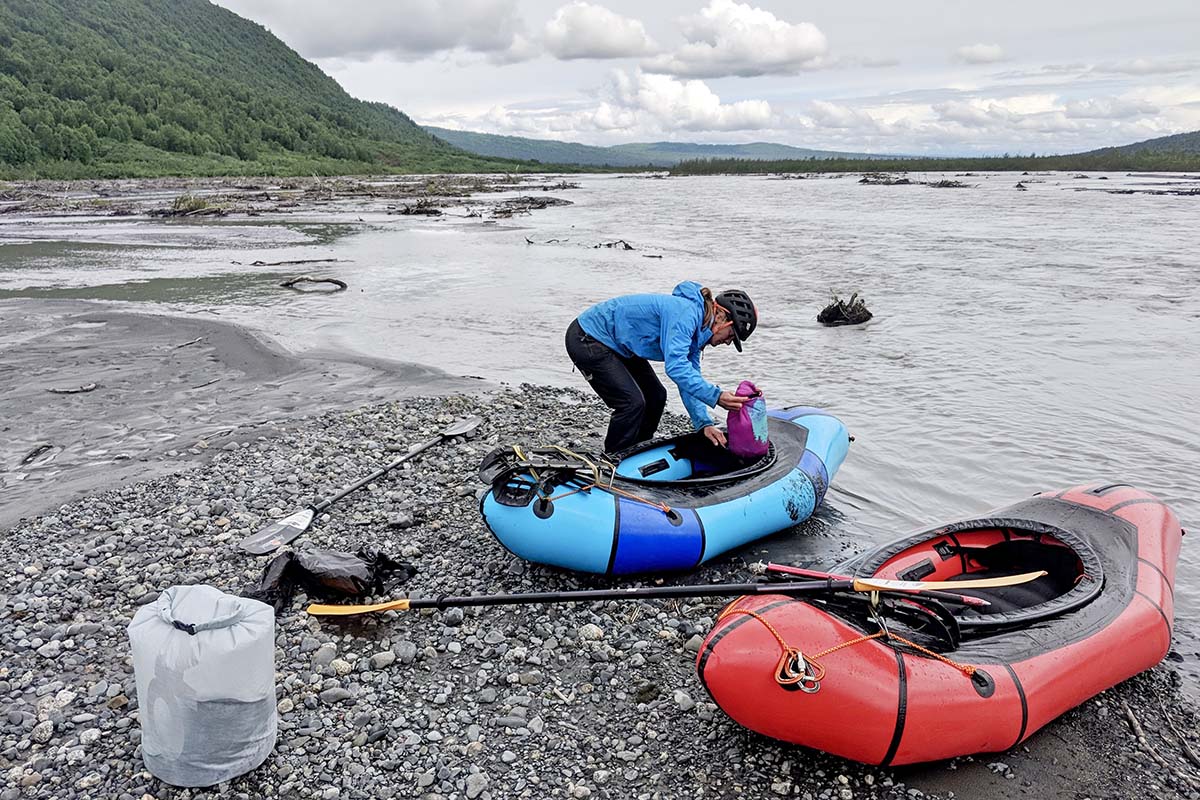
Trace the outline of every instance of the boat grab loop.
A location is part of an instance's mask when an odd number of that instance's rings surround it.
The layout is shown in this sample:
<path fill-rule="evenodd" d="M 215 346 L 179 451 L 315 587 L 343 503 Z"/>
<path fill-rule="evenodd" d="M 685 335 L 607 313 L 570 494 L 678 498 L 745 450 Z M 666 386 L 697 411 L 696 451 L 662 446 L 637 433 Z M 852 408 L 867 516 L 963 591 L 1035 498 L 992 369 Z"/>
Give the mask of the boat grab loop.
<path fill-rule="evenodd" d="M 737 607 L 739 599 L 723 610 L 718 617 L 718 622 L 728 616 L 743 614 L 756 619 L 770 632 L 780 646 L 781 654 L 775 670 L 775 678 L 781 687 L 789 689 L 798 688 L 806 693 L 817 693 L 826 674 L 826 670 L 819 660 L 833 653 L 860 643 L 877 639 L 893 641 L 912 649 L 923 655 L 953 667 L 966 677 L 974 680 L 977 670 L 976 666 L 959 663 L 890 631 L 879 614 L 872 611 L 872 615 L 880 627 L 879 631 L 852 639 L 807 656 L 798 648 L 791 646 L 768 620 L 755 610 Z"/>

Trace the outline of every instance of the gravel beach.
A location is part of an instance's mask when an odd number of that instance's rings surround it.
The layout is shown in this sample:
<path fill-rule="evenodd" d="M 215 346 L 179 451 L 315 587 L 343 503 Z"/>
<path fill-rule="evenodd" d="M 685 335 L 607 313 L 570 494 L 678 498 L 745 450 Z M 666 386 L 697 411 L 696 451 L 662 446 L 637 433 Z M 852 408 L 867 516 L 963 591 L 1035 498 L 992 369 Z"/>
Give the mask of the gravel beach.
<path fill-rule="evenodd" d="M 511 442 L 596 447 L 607 411 L 588 393 L 549 387 L 482 386 L 470 393 L 451 392 L 304 415 L 224 441 L 169 473 L 114 486 L 26 519 L 0 536 L 7 569 L 0 597 L 0 798 L 356 798 L 622 798 L 763 797 L 842 798 L 993 797 L 1200 797 L 1200 769 L 1184 748 L 1198 749 L 1196 710 L 1180 700 L 1170 661 L 1070 712 L 1014 751 L 906 769 L 874 769 L 766 739 L 737 727 L 710 701 L 694 674 L 695 651 L 722 604 L 715 600 L 514 607 L 382 615 L 342 622 L 306 617 L 301 596 L 278 620 L 276 662 L 280 733 L 276 750 L 259 770 L 206 791 L 166 787 L 144 770 L 139 751 L 138 704 L 125 628 L 137 608 L 173 584 L 204 583 L 235 593 L 257 580 L 268 559 L 247 557 L 235 547 L 241 536 L 368 472 L 462 415 L 479 414 L 484 424 L 466 440 L 451 440 L 334 507 L 298 542 L 351 551 L 366 543 L 415 564 L 419 573 L 403 588 L 415 594 L 555 590 L 612 584 L 520 562 L 504 550 L 483 527 L 478 511 L 477 462 L 494 444 Z M 749 548 L 677 580 L 683 583 L 747 579 L 757 557 Z M 839 555 L 856 548 L 814 523 L 785 535 L 821 535 Z M 1127 722 L 1126 705 L 1145 730 L 1140 744 Z M 191 339 L 182 327 L 171 339 Z"/>

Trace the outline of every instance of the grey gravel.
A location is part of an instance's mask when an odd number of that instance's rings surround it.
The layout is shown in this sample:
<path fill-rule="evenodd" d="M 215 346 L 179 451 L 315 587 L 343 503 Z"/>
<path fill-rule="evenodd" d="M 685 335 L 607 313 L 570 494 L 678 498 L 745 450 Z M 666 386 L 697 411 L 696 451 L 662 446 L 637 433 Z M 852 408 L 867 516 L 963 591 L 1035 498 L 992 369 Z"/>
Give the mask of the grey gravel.
<path fill-rule="evenodd" d="M 853 764 L 742 730 L 713 704 L 694 674 L 695 651 L 723 604 L 714 598 L 390 613 L 347 621 L 306 617 L 301 597 L 277 620 L 278 747 L 261 769 L 199 793 L 165 786 L 144 771 L 139 754 L 139 710 L 124 628 L 139 605 L 173 583 L 206 582 L 233 593 L 258 579 L 267 560 L 247 557 L 235 548 L 238 539 L 320 495 L 328 495 L 466 413 L 486 420 L 473 437 L 437 446 L 370 488 L 349 496 L 316 521 L 307 539 L 350 552 L 367 543 L 420 569 L 406 589 L 422 595 L 565 590 L 613 585 L 613 581 L 520 563 L 482 527 L 472 483 L 480 458 L 498 444 L 517 442 L 597 449 L 608 412 L 588 393 L 525 385 L 482 391 L 479 395 L 421 398 L 299 418 L 276 435 L 246 441 L 187 471 L 97 493 L 20 524 L 0 540 L 9 570 L 0 594 L 0 800 L 246 798 L 533 798 L 553 797 L 661 800 L 708 797 L 870 798 L 1047 796 L 1198 797 L 1195 791 L 1158 767 L 1130 736 L 1120 711 L 1104 716 L 1119 697 L 1135 708 L 1158 750 L 1184 775 L 1190 767 L 1157 707 L 1159 697 L 1195 749 L 1195 709 L 1181 699 L 1170 667 L 1159 668 L 1071 711 L 1049 731 L 1004 754 L 899 771 Z M 748 579 L 751 552 L 724 558 L 685 578 L 695 583 Z M 667 427 L 685 423 L 668 414 Z"/>

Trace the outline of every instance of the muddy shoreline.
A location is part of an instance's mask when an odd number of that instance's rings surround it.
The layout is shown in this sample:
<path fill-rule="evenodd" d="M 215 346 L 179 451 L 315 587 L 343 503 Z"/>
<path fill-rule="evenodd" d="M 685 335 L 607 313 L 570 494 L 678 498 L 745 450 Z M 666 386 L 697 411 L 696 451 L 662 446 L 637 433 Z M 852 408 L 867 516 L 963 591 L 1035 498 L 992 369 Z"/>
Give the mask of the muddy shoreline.
<path fill-rule="evenodd" d="M 185 317 L 127 311 L 102 302 L 23 300 L 0 300 L 0 403 L 5 411 L 0 426 L 0 529 L 106 486 L 172 472 L 205 461 L 222 448 L 262 436 L 277 435 L 313 414 L 399 397 L 477 389 L 482 381 L 451 375 L 431 367 L 320 352 L 293 355 L 246 328 L 197 315 Z"/>
<path fill-rule="evenodd" d="M 477 460 L 498 441 L 596 446 L 607 412 L 589 394 L 549 387 L 500 388 L 418 367 L 299 358 L 236 326 L 189 318 L 131 314 L 97 304 L 9 301 L 0 306 L 6 348 L 0 392 L 4 408 L 5 499 L 0 551 L 10 569 L 0 596 L 0 738 L 1 798 L 249 796 L 348 797 L 654 797 L 949 798 L 1200 797 L 1180 734 L 1196 749 L 1197 710 L 1181 699 L 1171 660 L 1081 705 L 1009 752 L 901 769 L 862 766 L 766 739 L 739 728 L 712 704 L 696 678 L 689 641 L 706 631 L 720 606 L 714 601 L 488 609 L 379 619 L 348 626 L 303 617 L 299 600 L 278 622 L 280 743 L 262 769 L 204 793 L 165 787 L 144 773 L 138 752 L 137 704 L 124 629 L 135 609 L 174 583 L 206 582 L 234 592 L 257 578 L 265 562 L 238 552 L 234 543 L 277 514 L 355 478 L 457 415 L 477 413 L 486 421 L 473 438 L 439 448 L 389 481 L 350 497 L 309 535 L 318 545 L 351 550 L 367 542 L 412 561 L 421 571 L 406 588 L 417 593 L 554 590 L 606 585 L 604 581 L 525 564 L 504 551 L 483 528 L 475 505 Z M 746 579 L 757 556 L 748 548 L 687 575 L 688 582 Z M 60 455 L 14 483 L 11 462 L 37 437 L 62 441 Z M 847 546 L 816 523 L 787 534 L 828 537 L 830 549 Z M 44 390 L 93 383 L 97 390 L 60 396 Z M 1132 734 L 1125 704 L 1146 731 L 1144 746 Z M 93 438 L 106 429 L 131 457 Z M 26 492 L 19 512 L 9 511 L 13 489 Z M 388 524 L 401 511 L 412 516 L 411 528 Z M 589 623 L 603 631 L 599 640 L 580 633 Z"/>

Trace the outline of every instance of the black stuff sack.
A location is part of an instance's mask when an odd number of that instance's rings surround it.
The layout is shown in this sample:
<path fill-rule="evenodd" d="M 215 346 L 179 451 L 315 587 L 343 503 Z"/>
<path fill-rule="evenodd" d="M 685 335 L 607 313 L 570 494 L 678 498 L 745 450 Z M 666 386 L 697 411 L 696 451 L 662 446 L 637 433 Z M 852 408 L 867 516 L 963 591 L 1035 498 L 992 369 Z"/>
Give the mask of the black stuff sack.
<path fill-rule="evenodd" d="M 418 573 L 412 564 L 401 562 L 368 548 L 361 548 L 355 553 L 312 548 L 280 554 L 268 564 L 259 583 L 246 589 L 242 595 L 272 605 L 278 615 L 289 607 L 298 589 L 312 599 L 333 601 L 388 593 Z"/>

